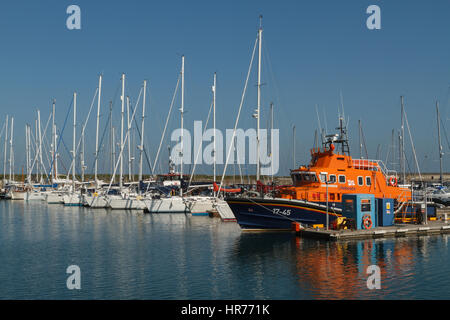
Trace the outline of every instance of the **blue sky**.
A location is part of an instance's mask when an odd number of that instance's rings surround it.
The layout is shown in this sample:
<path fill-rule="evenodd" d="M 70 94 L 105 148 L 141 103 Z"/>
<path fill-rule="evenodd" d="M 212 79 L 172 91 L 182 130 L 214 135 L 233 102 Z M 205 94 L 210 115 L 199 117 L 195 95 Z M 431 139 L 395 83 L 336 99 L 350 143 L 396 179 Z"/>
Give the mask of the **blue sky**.
<path fill-rule="evenodd" d="M 102 131 L 108 117 L 107 109 L 119 86 L 121 72 L 127 75 L 127 92 L 135 102 L 143 79 L 149 80 L 150 98 L 145 132 L 150 155 L 155 154 L 180 68 L 181 54 L 186 55 L 186 128 L 192 128 L 194 119 L 205 121 L 211 100 L 210 88 L 214 71 L 218 73 L 217 110 L 218 127 L 222 129 L 233 127 L 257 30 L 259 13 L 263 15 L 263 124 L 267 123 L 267 113 L 270 101 L 275 103 L 275 126 L 280 129 L 280 174 L 287 174 L 292 166 L 292 125 L 296 124 L 296 158 L 298 164 L 308 162 L 317 123 L 315 104 L 319 106 L 322 124 L 326 121 L 329 131 L 336 127 L 341 91 L 349 124 L 352 154 L 359 157 L 357 122 L 361 119 L 370 158 L 374 158 L 379 144 L 383 161 L 391 141 L 391 131 L 400 126 L 400 95 L 404 95 L 407 114 L 422 171 L 439 171 L 435 103 L 439 99 L 443 123 L 447 126 L 450 79 L 450 36 L 449 1 L 354 1 L 235 1 L 69 1 L 55 0 L 51 1 L 2 1 L 0 8 L 1 57 L 0 62 L 0 114 L 2 127 L 6 113 L 15 117 L 15 166 L 18 173 L 25 158 L 24 123 L 34 123 L 36 107 L 41 110 L 43 122 L 47 120 L 52 98 L 57 99 L 57 123 L 62 126 L 74 91 L 78 91 L 79 125 L 84 119 L 97 85 L 99 73 L 103 73 Z M 240 123 L 241 128 L 255 127 L 255 122 L 251 115 L 256 105 L 256 72 L 253 72 Z M 67 30 L 66 25 L 66 9 L 71 3 L 81 7 L 81 30 Z M 366 26 L 366 8 L 373 3 L 381 7 L 381 30 L 368 30 Z M 87 156 L 90 160 L 94 151 L 95 116 L 89 120 Z M 444 169 L 448 170 L 450 150 L 443 135 L 445 157 Z M 120 103 L 117 94 L 114 105 L 115 126 L 118 126 Z M 174 113 L 170 125 L 171 130 L 178 127 L 180 114 Z M 66 145 L 71 146 L 71 127 L 62 134 Z M 65 164 L 69 166 L 67 152 L 60 151 Z M 408 136 L 408 158 L 412 165 Z M 92 170 L 92 161 L 88 161 L 88 171 Z M 165 172 L 166 152 L 162 157 Z M 201 168 L 199 172 L 206 173 L 208 168 Z"/>

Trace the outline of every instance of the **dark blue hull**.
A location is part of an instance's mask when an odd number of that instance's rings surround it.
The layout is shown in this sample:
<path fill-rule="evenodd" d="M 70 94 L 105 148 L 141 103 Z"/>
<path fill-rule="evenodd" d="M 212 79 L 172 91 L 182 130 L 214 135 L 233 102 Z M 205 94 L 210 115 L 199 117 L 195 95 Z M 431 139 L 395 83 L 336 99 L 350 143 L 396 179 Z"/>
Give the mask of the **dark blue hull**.
<path fill-rule="evenodd" d="M 292 222 L 299 222 L 306 225 L 322 224 L 326 226 L 326 219 L 327 213 L 325 203 L 315 203 L 296 200 L 279 199 L 237 198 L 234 197 L 225 199 L 233 212 L 239 225 L 244 229 L 277 229 L 290 230 L 292 227 Z M 328 215 L 330 224 L 341 214 L 341 204 L 330 202 Z"/>

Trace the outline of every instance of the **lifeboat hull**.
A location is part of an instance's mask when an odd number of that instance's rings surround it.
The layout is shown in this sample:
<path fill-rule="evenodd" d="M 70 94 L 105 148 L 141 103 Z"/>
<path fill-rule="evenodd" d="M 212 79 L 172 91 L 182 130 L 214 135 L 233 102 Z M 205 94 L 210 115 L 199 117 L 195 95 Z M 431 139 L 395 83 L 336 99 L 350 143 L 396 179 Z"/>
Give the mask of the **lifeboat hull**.
<path fill-rule="evenodd" d="M 321 224 L 326 225 L 326 217 L 327 213 L 325 204 L 310 202 L 299 200 L 292 200 L 277 198 L 267 198 L 263 199 L 253 198 L 234 198 L 230 197 L 226 201 L 233 212 L 240 227 L 247 230 L 265 230 L 269 229 L 276 230 L 291 230 L 293 221 L 308 225 Z M 341 216 L 341 204 L 336 202 L 329 202 L 329 225 L 339 216 Z"/>

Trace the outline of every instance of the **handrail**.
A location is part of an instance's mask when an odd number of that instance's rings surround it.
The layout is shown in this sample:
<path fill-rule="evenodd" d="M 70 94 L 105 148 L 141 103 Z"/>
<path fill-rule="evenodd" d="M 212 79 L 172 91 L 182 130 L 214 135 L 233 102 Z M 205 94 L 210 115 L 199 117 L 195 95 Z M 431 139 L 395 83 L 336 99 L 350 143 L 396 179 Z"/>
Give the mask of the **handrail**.
<path fill-rule="evenodd" d="M 352 159 L 352 166 L 356 169 L 364 169 L 372 171 L 381 171 L 382 173 L 386 178 L 386 179 L 390 176 L 395 176 L 393 177 L 398 178 L 397 173 L 395 170 L 388 170 L 386 166 L 382 160 L 359 159 L 358 159 Z"/>

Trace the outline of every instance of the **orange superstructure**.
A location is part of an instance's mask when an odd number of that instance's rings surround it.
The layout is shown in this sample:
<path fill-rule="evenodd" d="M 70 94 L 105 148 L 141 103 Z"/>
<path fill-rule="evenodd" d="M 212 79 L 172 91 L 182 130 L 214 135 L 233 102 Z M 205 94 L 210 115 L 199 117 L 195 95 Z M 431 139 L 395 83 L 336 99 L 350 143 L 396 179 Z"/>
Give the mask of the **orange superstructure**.
<path fill-rule="evenodd" d="M 342 194 L 373 194 L 377 198 L 390 198 L 394 199 L 399 203 L 403 203 L 411 199 L 411 190 L 397 185 L 397 177 L 396 173 L 392 171 L 388 171 L 382 162 L 378 160 L 354 159 L 350 156 L 344 153 L 336 153 L 334 144 L 330 143 L 322 148 L 311 149 L 311 154 L 312 158 L 310 164 L 291 171 L 293 185 L 280 189 L 277 197 L 285 199 L 291 199 L 304 200 L 312 202 L 326 202 L 327 192 L 329 202 L 341 202 Z"/>

